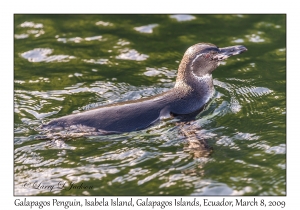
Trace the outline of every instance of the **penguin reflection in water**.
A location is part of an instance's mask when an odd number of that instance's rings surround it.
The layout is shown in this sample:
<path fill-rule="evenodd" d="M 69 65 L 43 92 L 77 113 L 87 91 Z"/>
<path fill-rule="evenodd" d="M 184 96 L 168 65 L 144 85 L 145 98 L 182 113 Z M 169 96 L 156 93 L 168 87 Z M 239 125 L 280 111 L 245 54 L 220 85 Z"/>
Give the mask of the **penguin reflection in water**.
<path fill-rule="evenodd" d="M 205 105 L 213 95 L 214 91 L 212 73 L 216 69 L 220 62 L 229 57 L 247 51 L 245 47 L 240 45 L 221 48 L 209 43 L 198 43 L 188 48 L 183 57 L 179 66 L 175 86 L 168 91 L 161 94 L 150 97 L 137 100 L 123 102 L 104 106 L 79 113 L 66 116 L 52 120 L 47 125 L 42 125 L 42 129 L 48 131 L 55 132 L 63 130 L 67 133 L 73 133 L 73 136 L 103 135 L 121 133 L 135 131 L 143 129 L 155 124 L 165 118 L 176 118 L 182 122 L 187 122 L 193 120 L 203 109 Z M 184 130 L 182 132 L 189 138 L 193 132 Z M 199 148 L 203 147 L 203 144 L 199 141 Z"/>

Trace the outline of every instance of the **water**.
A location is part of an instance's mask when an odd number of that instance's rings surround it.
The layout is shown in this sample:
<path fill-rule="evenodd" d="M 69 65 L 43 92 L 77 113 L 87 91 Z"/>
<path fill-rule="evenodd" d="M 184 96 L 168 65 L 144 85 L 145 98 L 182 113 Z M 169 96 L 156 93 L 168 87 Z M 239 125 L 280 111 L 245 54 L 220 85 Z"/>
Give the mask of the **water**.
<path fill-rule="evenodd" d="M 14 189 L 15 195 L 286 195 L 286 15 L 15 15 L 14 20 Z M 180 128 L 171 120 L 166 120 L 159 124 L 146 130 L 118 135 L 87 137 L 53 141 L 36 139 L 39 134 L 36 129 L 39 125 L 52 119 L 107 104 L 150 96 L 166 91 L 174 86 L 178 65 L 187 47 L 200 42 L 209 42 L 221 47 L 241 44 L 249 48 L 246 53 L 228 59 L 214 71 L 213 75 L 216 92 L 213 99 L 193 124 L 199 128 L 197 135 L 213 149 L 208 155 L 200 155 L 189 149 L 186 137 L 180 132 Z M 72 185 L 83 185 L 87 188 L 67 190 Z"/>

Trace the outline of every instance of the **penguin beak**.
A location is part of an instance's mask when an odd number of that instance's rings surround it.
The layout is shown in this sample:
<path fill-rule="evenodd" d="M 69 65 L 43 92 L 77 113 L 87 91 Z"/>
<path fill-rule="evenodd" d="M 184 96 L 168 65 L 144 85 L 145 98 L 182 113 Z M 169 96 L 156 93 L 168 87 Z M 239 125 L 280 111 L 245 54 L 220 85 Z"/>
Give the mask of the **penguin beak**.
<path fill-rule="evenodd" d="M 248 50 L 247 49 L 247 48 L 241 45 L 236 45 L 238 46 L 233 46 L 221 48 L 218 49 L 220 50 L 218 54 L 214 56 L 214 60 L 215 59 L 220 61 L 226 59 L 231 56 L 240 54 Z"/>

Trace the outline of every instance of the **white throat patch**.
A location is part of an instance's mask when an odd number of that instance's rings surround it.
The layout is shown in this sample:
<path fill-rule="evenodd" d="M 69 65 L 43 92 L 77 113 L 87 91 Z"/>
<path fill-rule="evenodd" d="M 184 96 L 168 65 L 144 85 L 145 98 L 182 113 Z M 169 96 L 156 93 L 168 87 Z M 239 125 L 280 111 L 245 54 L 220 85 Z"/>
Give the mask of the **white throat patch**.
<path fill-rule="evenodd" d="M 195 74 L 194 73 L 192 70 L 192 75 L 199 81 L 205 81 L 212 80 L 212 75 L 210 74 L 206 74 L 200 77 Z"/>
<path fill-rule="evenodd" d="M 204 54 L 202 53 L 198 55 L 193 59 L 191 66 L 193 70 L 193 68 L 194 62 L 200 57 Z"/>

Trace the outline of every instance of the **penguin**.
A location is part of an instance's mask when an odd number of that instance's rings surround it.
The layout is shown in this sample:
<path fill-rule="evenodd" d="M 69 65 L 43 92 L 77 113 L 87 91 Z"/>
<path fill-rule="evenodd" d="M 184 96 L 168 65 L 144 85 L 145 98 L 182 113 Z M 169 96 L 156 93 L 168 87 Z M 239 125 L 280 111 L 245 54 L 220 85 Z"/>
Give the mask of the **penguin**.
<path fill-rule="evenodd" d="M 183 121 L 188 121 L 194 119 L 203 109 L 208 101 L 212 98 L 214 91 L 212 72 L 219 66 L 220 62 L 231 56 L 240 54 L 248 50 L 247 48 L 241 45 L 220 48 L 213 44 L 207 43 L 199 43 L 190 47 L 186 50 L 179 66 L 175 86 L 171 89 L 163 93 L 150 97 L 129 101 L 107 105 L 103 106 L 79 113 L 73 114 L 55 119 L 44 125 L 42 125 L 42 129 L 49 130 L 80 130 L 86 133 L 90 133 L 93 135 L 102 135 L 135 131 L 144 129 L 159 122 L 161 119 L 173 117 Z"/>

